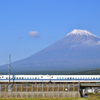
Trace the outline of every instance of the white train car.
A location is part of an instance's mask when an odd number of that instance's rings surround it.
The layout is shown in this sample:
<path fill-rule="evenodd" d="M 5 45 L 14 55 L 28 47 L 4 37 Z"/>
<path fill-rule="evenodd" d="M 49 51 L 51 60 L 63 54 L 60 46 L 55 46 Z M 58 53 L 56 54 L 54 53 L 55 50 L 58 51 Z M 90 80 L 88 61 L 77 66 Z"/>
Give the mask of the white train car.
<path fill-rule="evenodd" d="M 51 82 L 100 82 L 100 75 L 51 75 Z"/>
<path fill-rule="evenodd" d="M 10 82 L 49 82 L 50 80 L 50 75 L 10 75 Z M 0 82 L 9 82 L 9 75 L 0 75 Z"/>
<path fill-rule="evenodd" d="M 56 83 L 57 82 L 100 82 L 100 75 L 10 75 L 10 82 L 52 82 Z M 9 82 L 9 75 L 0 75 L 0 83 L 5 82 Z"/>

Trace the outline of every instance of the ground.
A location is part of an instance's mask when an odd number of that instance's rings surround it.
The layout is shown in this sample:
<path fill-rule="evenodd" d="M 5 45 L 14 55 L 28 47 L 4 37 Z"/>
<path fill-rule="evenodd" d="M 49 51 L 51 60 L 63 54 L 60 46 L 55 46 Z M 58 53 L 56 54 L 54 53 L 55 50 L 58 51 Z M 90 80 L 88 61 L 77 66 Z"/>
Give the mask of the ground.
<path fill-rule="evenodd" d="M 100 100 L 100 98 L 98 97 L 92 97 L 94 98 L 89 97 L 87 98 L 1 98 L 0 100 Z"/>

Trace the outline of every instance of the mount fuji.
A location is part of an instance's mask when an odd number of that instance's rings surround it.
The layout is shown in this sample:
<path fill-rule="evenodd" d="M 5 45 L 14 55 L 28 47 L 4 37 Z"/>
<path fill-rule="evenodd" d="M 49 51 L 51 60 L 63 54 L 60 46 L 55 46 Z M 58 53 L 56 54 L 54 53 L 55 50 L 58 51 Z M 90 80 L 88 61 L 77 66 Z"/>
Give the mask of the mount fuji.
<path fill-rule="evenodd" d="M 61 39 L 59 40 L 55 43 L 39 52 L 29 57 L 19 61 L 13 62 L 11 65 L 14 69 L 19 68 L 25 70 L 25 69 L 36 70 L 56 70 L 60 69 L 58 70 L 78 69 L 85 69 L 96 68 L 100 68 L 100 38 L 94 35 L 86 30 L 75 29 L 69 33 Z"/>

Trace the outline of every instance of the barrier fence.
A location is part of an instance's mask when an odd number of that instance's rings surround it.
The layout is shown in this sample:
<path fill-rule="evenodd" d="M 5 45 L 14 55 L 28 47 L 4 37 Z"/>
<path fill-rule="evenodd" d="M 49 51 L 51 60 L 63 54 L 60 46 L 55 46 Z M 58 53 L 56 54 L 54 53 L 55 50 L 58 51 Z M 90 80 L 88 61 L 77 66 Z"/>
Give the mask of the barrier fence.
<path fill-rule="evenodd" d="M 51 96 L 54 97 L 59 97 L 58 94 L 61 94 L 62 93 L 64 97 L 68 96 L 65 94 L 72 93 L 78 93 L 79 91 L 79 85 L 77 84 L 50 84 L 52 83 L 47 84 L 43 83 L 45 84 L 9 84 L 11 85 L 5 84 L 0 84 L 0 95 L 1 99 L 3 97 L 25 97 L 25 94 L 27 98 L 30 94 L 32 98 L 33 97 L 49 97 L 50 95 L 51 92 Z M 38 95 L 41 94 L 40 96 Z M 57 96 L 56 94 L 57 93 Z M 54 95 L 55 93 L 55 96 Z M 19 95 L 21 96 L 18 96 Z M 46 96 L 47 95 L 49 96 Z"/>

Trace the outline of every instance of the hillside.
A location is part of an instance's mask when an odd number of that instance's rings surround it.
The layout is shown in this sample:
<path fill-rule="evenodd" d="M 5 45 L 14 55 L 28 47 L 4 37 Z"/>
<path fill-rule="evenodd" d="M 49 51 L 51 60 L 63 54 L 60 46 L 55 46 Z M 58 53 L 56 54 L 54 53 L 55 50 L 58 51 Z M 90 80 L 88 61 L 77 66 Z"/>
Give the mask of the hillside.
<path fill-rule="evenodd" d="M 69 74 L 74 75 L 100 75 L 100 69 L 96 69 L 92 70 L 89 70 L 83 71 L 72 73 Z"/>

